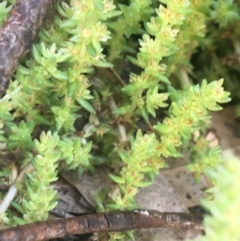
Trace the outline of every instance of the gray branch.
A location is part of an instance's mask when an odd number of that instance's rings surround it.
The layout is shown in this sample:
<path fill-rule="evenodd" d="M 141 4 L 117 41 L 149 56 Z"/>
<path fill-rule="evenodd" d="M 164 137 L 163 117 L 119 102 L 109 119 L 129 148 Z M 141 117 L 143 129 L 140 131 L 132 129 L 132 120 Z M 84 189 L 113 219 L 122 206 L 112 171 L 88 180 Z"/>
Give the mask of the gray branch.
<path fill-rule="evenodd" d="M 9 84 L 10 79 L 16 70 L 19 64 L 21 58 L 29 51 L 36 36 L 38 32 L 42 25 L 44 19 L 48 11 L 52 6 L 55 1 L 53 0 L 17 0 L 15 4 L 10 11 L 6 20 L 0 29 L 0 95 L 4 94 Z"/>

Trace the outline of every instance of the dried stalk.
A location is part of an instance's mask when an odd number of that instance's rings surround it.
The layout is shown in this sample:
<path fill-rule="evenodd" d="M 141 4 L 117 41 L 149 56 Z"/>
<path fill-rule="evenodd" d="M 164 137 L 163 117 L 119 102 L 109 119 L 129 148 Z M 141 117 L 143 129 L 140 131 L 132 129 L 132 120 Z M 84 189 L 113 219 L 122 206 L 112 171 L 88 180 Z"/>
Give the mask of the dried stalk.
<path fill-rule="evenodd" d="M 1 215 L 6 212 L 11 203 L 16 196 L 18 191 L 14 183 L 10 188 L 5 196 L 1 201 L 0 206 L 0 215 Z M 26 175 L 28 173 L 33 171 L 33 168 L 32 164 L 28 164 L 20 173 L 16 180 L 16 181 L 21 182 L 22 182 L 24 175 Z"/>
<path fill-rule="evenodd" d="M 42 25 L 44 19 L 48 11 L 56 0 L 17 0 L 15 4 L 10 11 L 6 20 L 0 29 L 0 91 L 0 95 L 4 94 L 8 86 L 10 80 L 12 76 L 16 70 L 19 64 L 20 60 L 27 52 L 31 48 L 33 41 Z"/>
<path fill-rule="evenodd" d="M 182 213 L 162 213 L 152 210 L 136 210 L 131 212 L 125 211 L 116 211 L 107 213 L 93 214 L 70 218 L 57 219 L 15 227 L 0 231 L 0 241 L 26 241 L 45 240 L 62 237 L 71 234 L 80 234 L 98 232 L 115 232 L 139 229 L 145 229 L 165 227 L 166 228 L 175 228 L 198 229 L 202 230 L 202 215 L 198 214 Z"/>

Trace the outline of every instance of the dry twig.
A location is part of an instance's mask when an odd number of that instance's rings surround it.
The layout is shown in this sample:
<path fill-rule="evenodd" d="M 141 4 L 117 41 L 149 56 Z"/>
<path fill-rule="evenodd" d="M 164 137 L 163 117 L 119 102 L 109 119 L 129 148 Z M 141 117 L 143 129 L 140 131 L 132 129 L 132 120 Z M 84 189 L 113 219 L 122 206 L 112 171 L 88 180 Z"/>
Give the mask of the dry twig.
<path fill-rule="evenodd" d="M 202 215 L 198 214 L 182 213 L 162 213 L 152 210 L 136 210 L 131 212 L 123 211 L 116 211 L 107 213 L 93 214 L 70 218 L 65 218 L 52 220 L 15 227 L 0 231 L 0 241 L 28 241 L 45 240 L 62 237 L 71 234 L 80 234 L 96 232 L 117 232 L 138 229 L 161 228 L 159 227 L 173 228 L 202 229 Z"/>
<path fill-rule="evenodd" d="M 0 215 L 1 215 L 6 212 L 12 201 L 16 196 L 18 191 L 14 183 L 10 188 L 5 196 L 1 201 L 0 206 Z M 21 172 L 17 178 L 16 181 L 21 182 L 23 179 L 24 175 L 28 173 L 33 171 L 33 167 L 32 164 L 28 164 Z"/>

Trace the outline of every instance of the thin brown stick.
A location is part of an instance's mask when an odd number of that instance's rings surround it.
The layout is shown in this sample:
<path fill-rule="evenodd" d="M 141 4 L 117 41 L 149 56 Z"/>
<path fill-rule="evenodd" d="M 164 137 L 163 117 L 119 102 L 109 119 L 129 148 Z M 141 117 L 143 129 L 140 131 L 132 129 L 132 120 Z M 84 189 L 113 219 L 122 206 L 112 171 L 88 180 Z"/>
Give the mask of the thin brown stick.
<path fill-rule="evenodd" d="M 38 32 L 48 11 L 52 6 L 55 1 L 53 0 L 17 0 L 15 4 L 10 11 L 6 20 L 0 29 L 0 95 L 4 94 L 11 78 L 17 68 L 19 64 L 20 59 L 24 56 L 31 47 L 32 43 Z"/>
<path fill-rule="evenodd" d="M 152 210 L 136 210 L 131 212 L 123 211 L 117 211 L 99 214 L 93 214 L 70 218 L 57 219 L 15 227 L 0 231 L 0 241 L 29 241 L 42 240 L 62 237 L 71 234 L 80 234 L 96 232 L 115 232 L 139 229 L 159 228 L 160 227 L 173 228 L 202 229 L 202 216 L 198 214 L 182 213 L 162 213 Z"/>

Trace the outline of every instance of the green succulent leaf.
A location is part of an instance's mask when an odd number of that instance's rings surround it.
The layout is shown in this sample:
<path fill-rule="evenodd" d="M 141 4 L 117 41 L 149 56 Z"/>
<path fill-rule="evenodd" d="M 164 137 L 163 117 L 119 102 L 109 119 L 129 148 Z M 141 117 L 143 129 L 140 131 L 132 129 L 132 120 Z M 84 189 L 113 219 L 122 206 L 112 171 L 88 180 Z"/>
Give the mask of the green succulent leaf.
<path fill-rule="evenodd" d="M 119 184 L 124 184 L 125 182 L 125 180 L 121 177 L 111 174 L 109 174 L 109 177 L 115 182 Z"/>

